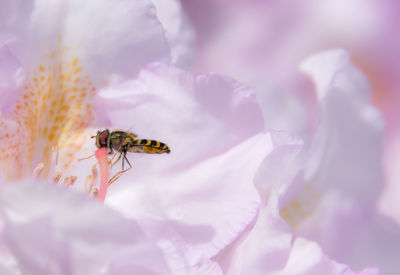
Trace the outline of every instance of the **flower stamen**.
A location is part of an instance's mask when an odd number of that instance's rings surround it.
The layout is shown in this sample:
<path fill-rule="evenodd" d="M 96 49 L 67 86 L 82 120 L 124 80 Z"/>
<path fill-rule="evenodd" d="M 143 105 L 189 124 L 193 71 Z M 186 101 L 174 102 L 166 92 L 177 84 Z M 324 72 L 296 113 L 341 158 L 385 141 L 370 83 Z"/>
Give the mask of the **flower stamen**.
<path fill-rule="evenodd" d="M 64 179 L 63 184 L 66 186 L 72 186 L 75 182 L 77 179 L 77 177 L 75 176 L 70 176 L 65 178 Z"/>
<path fill-rule="evenodd" d="M 53 183 L 56 184 L 59 182 L 62 176 L 62 172 L 60 171 L 56 171 L 53 176 Z"/>
<path fill-rule="evenodd" d="M 45 166 L 43 162 L 40 162 L 37 166 L 33 171 L 33 177 L 34 179 L 38 179 L 41 175 L 44 169 L 44 165 Z"/>
<path fill-rule="evenodd" d="M 97 180 L 98 176 L 97 169 L 97 163 L 93 165 L 92 164 L 91 170 L 91 174 L 87 176 L 85 184 L 85 188 L 89 194 L 91 194 L 93 189 L 96 185 Z"/>

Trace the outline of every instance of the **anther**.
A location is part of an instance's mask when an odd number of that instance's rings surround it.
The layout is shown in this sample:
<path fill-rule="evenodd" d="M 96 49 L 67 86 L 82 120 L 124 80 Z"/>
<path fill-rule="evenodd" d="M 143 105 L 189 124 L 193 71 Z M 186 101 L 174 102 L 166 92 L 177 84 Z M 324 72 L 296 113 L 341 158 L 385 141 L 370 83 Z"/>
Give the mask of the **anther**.
<path fill-rule="evenodd" d="M 70 176 L 70 181 L 69 185 L 71 186 L 76 182 L 77 178 L 76 176 Z"/>
<path fill-rule="evenodd" d="M 91 193 L 93 188 L 96 184 L 98 175 L 97 170 L 97 164 L 93 164 L 91 168 L 91 174 L 87 176 L 85 184 L 85 188 L 89 194 Z"/>
<path fill-rule="evenodd" d="M 93 195 L 96 199 L 98 196 L 99 191 L 98 188 L 95 187 L 93 191 Z"/>
<path fill-rule="evenodd" d="M 63 182 L 64 185 L 68 186 L 72 186 L 75 182 L 77 179 L 77 177 L 75 176 L 68 176 L 70 177 L 66 177 Z"/>
<path fill-rule="evenodd" d="M 34 179 L 38 179 L 39 178 L 41 174 L 44 169 L 44 163 L 40 162 L 37 166 L 33 171 L 33 177 Z"/>
<path fill-rule="evenodd" d="M 53 183 L 56 184 L 59 182 L 62 176 L 62 172 L 60 171 L 56 171 L 53 176 Z"/>

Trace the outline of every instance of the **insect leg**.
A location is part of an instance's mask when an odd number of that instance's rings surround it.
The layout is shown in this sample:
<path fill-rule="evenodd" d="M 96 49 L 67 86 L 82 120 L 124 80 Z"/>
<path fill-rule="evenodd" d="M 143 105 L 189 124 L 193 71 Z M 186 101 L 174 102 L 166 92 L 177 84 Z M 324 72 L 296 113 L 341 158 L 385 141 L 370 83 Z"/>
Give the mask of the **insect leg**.
<path fill-rule="evenodd" d="M 126 156 L 126 154 L 124 154 L 124 158 L 127 162 L 129 165 L 131 167 L 127 169 L 133 168 L 132 167 L 132 166 Z"/>
<path fill-rule="evenodd" d="M 122 157 L 123 157 L 122 162 L 122 170 L 120 171 L 116 174 L 110 179 L 108 184 L 109 186 L 114 182 L 124 173 L 132 168 L 132 166 L 128 159 L 127 159 L 126 155 L 126 151 L 122 151 L 117 161 L 116 162 Z M 124 168 L 124 163 L 125 159 L 129 165 L 129 168 L 125 169 Z"/>
<path fill-rule="evenodd" d="M 120 152 L 119 150 L 116 150 L 113 156 L 110 161 L 111 162 L 112 162 L 117 154 L 117 153 L 121 153 Z M 115 163 L 119 160 L 120 159 L 118 159 Z"/>
<path fill-rule="evenodd" d="M 82 158 L 77 161 L 80 161 L 85 160 L 90 158 L 96 155 L 94 154 L 92 155 L 91 155 L 88 157 Z"/>
<path fill-rule="evenodd" d="M 127 161 L 130 167 L 132 167 L 132 166 L 129 162 L 129 161 L 126 156 L 127 152 L 127 149 L 125 145 L 123 148 L 122 146 L 121 155 L 123 156 L 122 163 L 122 170 L 126 170 L 124 168 L 125 159 Z"/>
<path fill-rule="evenodd" d="M 126 158 L 126 152 L 122 153 L 121 156 L 123 153 L 122 166 L 122 170 L 124 170 L 124 161 Z"/>
<path fill-rule="evenodd" d="M 122 155 L 122 153 L 120 153 L 118 158 L 117 159 L 113 164 L 112 162 L 112 167 L 119 161 Z M 111 163 L 113 159 L 112 157 L 111 161 Z"/>
<path fill-rule="evenodd" d="M 109 179 L 108 186 L 109 186 L 114 182 L 124 173 L 131 169 L 133 167 L 129 167 L 131 168 L 127 168 L 126 170 L 123 170 L 114 175 L 110 180 Z"/>

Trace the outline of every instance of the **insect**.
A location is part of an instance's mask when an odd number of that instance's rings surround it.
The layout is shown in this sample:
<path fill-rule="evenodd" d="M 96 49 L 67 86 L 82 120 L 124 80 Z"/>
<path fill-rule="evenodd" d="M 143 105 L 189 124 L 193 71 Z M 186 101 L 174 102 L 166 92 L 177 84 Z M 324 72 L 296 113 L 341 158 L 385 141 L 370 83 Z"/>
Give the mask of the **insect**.
<path fill-rule="evenodd" d="M 122 157 L 122 170 L 120 171 L 109 180 L 109 185 L 115 181 L 125 172 L 132 168 L 132 166 L 126 156 L 127 152 L 138 153 L 146 153 L 155 154 L 170 153 L 170 148 L 165 144 L 161 142 L 155 140 L 145 139 L 135 139 L 138 137 L 134 134 L 129 132 L 121 131 L 114 131 L 110 132 L 107 128 L 105 130 L 97 132 L 97 135 L 91 138 L 96 138 L 96 147 L 101 148 L 106 147 L 110 155 L 115 151 L 116 151 L 111 161 L 111 163 L 118 152 L 119 154 L 117 160 L 111 165 L 114 166 Z M 128 163 L 129 167 L 130 168 L 124 169 L 124 165 L 125 161 Z"/>

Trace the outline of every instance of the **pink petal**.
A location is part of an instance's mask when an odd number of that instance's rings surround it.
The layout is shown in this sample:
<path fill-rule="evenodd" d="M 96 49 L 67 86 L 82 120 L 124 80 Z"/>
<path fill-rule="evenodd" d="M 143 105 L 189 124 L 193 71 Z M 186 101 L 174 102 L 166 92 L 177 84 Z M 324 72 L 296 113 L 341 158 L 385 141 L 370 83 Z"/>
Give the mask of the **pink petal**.
<path fill-rule="evenodd" d="M 47 184 L 38 182 L 32 183 L 26 182 L 3 186 L 0 197 L 1 212 L 4 223 L 2 239 L 8 249 L 16 257 L 19 268 L 24 272 L 39 274 L 99 274 L 109 269 L 129 264 L 132 273 L 139 271 L 143 274 L 168 274 L 167 268 L 159 248 L 145 236 L 139 226 L 133 221 L 124 219 L 117 213 L 111 210 L 94 200 L 89 200 L 86 196 L 68 191 L 64 188 L 51 186 Z"/>
<path fill-rule="evenodd" d="M 243 274 L 248 271 L 251 274 L 264 274 L 282 269 L 284 267 L 290 252 L 292 238 L 292 233 L 286 222 L 279 216 L 280 205 L 285 204 L 286 197 L 293 197 L 292 191 L 295 195 L 299 192 L 294 188 L 292 183 L 298 175 L 301 166 L 300 155 L 303 144 L 301 140 L 282 132 L 272 133 L 272 138 L 274 145 L 273 149 L 264 160 L 255 178 L 255 183 L 263 202 L 260 212 L 253 222 L 253 225 L 248 227 L 245 234 L 232 245 L 219 254 L 216 258 L 227 274 Z"/>
<path fill-rule="evenodd" d="M 191 238 L 197 242 L 195 243 L 201 243 L 202 240 L 211 230 L 209 226 L 201 225 L 195 225 L 189 226 L 179 222 L 168 220 L 164 220 L 149 218 L 140 219 L 141 226 L 156 240 L 158 245 L 163 249 L 165 257 L 173 274 L 179 275 L 192 274 L 208 274 L 212 275 L 223 274 L 222 270 L 218 264 L 206 256 L 201 249 L 192 245 L 187 241 L 186 237 L 190 234 L 194 237 Z"/>
<path fill-rule="evenodd" d="M 400 246 L 398 233 L 399 229 L 390 221 L 375 212 L 375 205 L 382 187 L 382 168 L 379 164 L 382 157 L 382 120 L 377 111 L 371 106 L 369 88 L 364 76 L 348 60 L 348 55 L 342 51 L 329 51 L 312 57 L 303 63 L 302 68 L 311 74 L 317 85 L 321 103 L 321 123 L 314 143 L 312 159 L 308 168 L 306 180 L 312 187 L 315 193 L 312 215 L 296 231 L 306 237 L 317 241 L 331 258 L 347 264 L 356 269 L 360 269 L 368 265 L 375 265 L 386 274 L 394 274 L 398 262 L 395 256 L 399 252 Z M 321 66 L 327 69 L 322 70 Z"/>
<path fill-rule="evenodd" d="M 196 77 L 171 67 L 158 66 L 142 72 L 138 79 L 100 92 L 96 101 L 97 109 L 105 119 L 109 119 L 113 127 L 127 130 L 133 125 L 132 131 L 138 134 L 140 138 L 153 138 L 166 143 L 172 149 L 169 155 L 154 156 L 130 154 L 129 158 L 135 168 L 126 175 L 122 176 L 118 183 L 110 189 L 106 202 L 131 217 L 150 216 L 169 221 L 172 228 L 181 235 L 186 242 L 200 249 L 208 257 L 214 255 L 238 236 L 258 212 L 259 197 L 252 183 L 255 172 L 259 164 L 271 147 L 271 140 L 263 131 L 262 117 L 252 91 L 247 87 L 230 79 L 212 74 Z M 153 238 L 160 238 L 155 231 Z"/>
<path fill-rule="evenodd" d="M 152 0 L 153 4 L 155 5 L 158 18 L 164 27 L 171 51 L 171 58 L 173 63 L 181 68 L 187 68 L 191 66 L 194 52 L 195 42 L 195 34 L 189 20 L 183 10 L 180 1 L 176 0 Z"/>
<path fill-rule="evenodd" d="M 304 163 L 307 159 L 302 152 L 303 148 L 303 141 L 299 138 L 284 132 L 275 131 L 271 133 L 274 149 L 263 161 L 259 168 L 255 177 L 255 184 L 260 194 L 265 206 L 268 202 L 271 191 L 279 192 L 279 207 L 282 208 L 297 196 L 300 191 L 304 186 L 304 182 L 302 179 L 303 174 L 302 171 Z"/>
<path fill-rule="evenodd" d="M 329 275 L 356 274 L 347 266 L 334 262 L 324 255 L 318 244 L 301 238 L 295 238 L 287 224 L 280 216 L 281 205 L 292 196 L 299 192 L 298 183 L 302 165 L 302 142 L 284 133 L 274 133 L 274 148 L 264 161 L 256 178 L 256 185 L 262 196 L 264 202 L 259 215 L 255 220 L 253 226 L 232 245 L 227 248 L 215 258 L 224 269 L 225 274 L 236 275 L 247 273 L 252 274 L 265 274 L 284 275 L 307 274 L 314 275 L 325 274 Z M 359 274 L 381 274 L 375 269 L 367 269 Z"/>
<path fill-rule="evenodd" d="M 9 45 L 12 51 L 26 67 L 36 67 L 42 62 L 44 55 L 49 55 L 54 51 L 61 55 L 65 53 L 65 48 L 70 52 L 79 57 L 82 64 L 95 82 L 111 81 L 134 74 L 144 65 L 150 62 L 169 60 L 169 49 L 163 29 L 157 18 L 154 6 L 148 0 L 132 1 L 83 1 L 54 2 L 50 4 L 45 1 L 37 0 L 14 2 L 12 4 L 2 4 L 4 15 L 0 30 L 2 40 Z"/>
<path fill-rule="evenodd" d="M 353 272 L 353 271 L 344 265 L 336 263 L 325 256 L 320 248 L 317 243 L 306 240 L 301 238 L 297 238 L 294 242 L 290 256 L 286 266 L 282 272 L 278 272 L 273 274 L 282 274 L 299 275 L 303 274 L 312 275 L 318 275 L 322 274 L 331 275 L 355 275 L 357 274 L 362 275 L 366 275 L 381 274 L 378 270 L 374 268 L 370 268 L 358 273 Z"/>
<path fill-rule="evenodd" d="M 398 197 L 400 190 L 398 183 L 400 178 L 400 171 L 398 168 L 398 163 L 400 163 L 400 125 L 397 121 L 400 116 L 394 115 L 392 116 L 396 116 L 395 120 L 387 124 L 387 133 L 385 141 L 385 153 L 384 155 L 385 173 L 387 184 L 380 199 L 379 207 L 382 212 L 387 216 L 394 220 L 398 224 L 400 224 L 400 211 L 397 210 L 400 209 Z"/>
<path fill-rule="evenodd" d="M 377 197 L 377 191 L 381 189 L 382 175 L 382 169 L 376 164 L 382 156 L 382 121 L 380 115 L 370 104 L 370 91 L 366 80 L 360 72 L 348 62 L 348 55 L 342 51 L 328 51 L 312 57 L 303 62 L 302 68 L 311 74 L 316 83 L 321 104 L 320 124 L 314 144 L 314 154 L 309 173 L 319 172 L 316 176 L 311 175 L 310 180 L 324 186 L 325 190 L 337 189 L 344 193 L 357 199 L 357 203 L 368 207 Z M 322 63 L 327 70 L 320 70 Z"/>
<path fill-rule="evenodd" d="M 23 90 L 23 86 L 25 82 L 25 72 L 21 65 L 15 56 L 13 56 L 6 45 L 0 42 L 0 95 L 1 99 L 0 104 L 0 109 L 3 114 L 7 109 L 8 109 L 15 104 L 16 99 L 22 94 Z"/>

